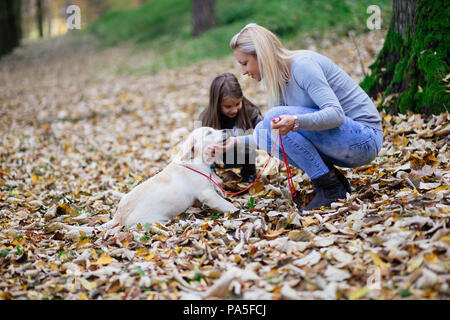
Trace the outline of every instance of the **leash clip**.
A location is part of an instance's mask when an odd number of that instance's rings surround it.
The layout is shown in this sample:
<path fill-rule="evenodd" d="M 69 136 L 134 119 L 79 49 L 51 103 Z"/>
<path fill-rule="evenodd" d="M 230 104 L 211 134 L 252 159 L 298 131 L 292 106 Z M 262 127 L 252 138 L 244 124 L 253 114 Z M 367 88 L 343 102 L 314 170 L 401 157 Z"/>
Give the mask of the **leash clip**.
<path fill-rule="evenodd" d="M 272 119 L 272 122 L 277 123 L 282 120 L 281 116 L 277 116 L 279 117 Z"/>

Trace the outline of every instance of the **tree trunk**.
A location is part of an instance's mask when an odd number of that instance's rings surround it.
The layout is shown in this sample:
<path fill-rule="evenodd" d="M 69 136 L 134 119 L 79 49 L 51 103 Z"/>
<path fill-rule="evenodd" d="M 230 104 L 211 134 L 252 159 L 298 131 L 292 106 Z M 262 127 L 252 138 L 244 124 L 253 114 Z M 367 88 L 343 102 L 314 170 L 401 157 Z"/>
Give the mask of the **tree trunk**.
<path fill-rule="evenodd" d="M 21 32 L 21 0 L 2 0 L 0 3 L 0 28 L 1 32 L 0 39 L 0 56 L 9 52 L 20 44 Z"/>
<path fill-rule="evenodd" d="M 449 66 L 450 28 L 449 20 L 450 12 L 450 2 L 446 0 L 393 0 L 393 13 L 391 23 L 387 33 L 383 48 L 380 52 L 375 63 L 370 66 L 371 74 L 365 78 L 361 85 L 372 98 L 381 101 L 378 107 L 392 113 L 404 113 L 409 110 L 417 113 L 430 114 L 438 114 L 449 110 L 450 106 Z"/>
<path fill-rule="evenodd" d="M 193 14 L 193 35 L 197 36 L 203 33 L 212 27 L 216 25 L 215 11 L 214 0 L 192 0 Z"/>
<path fill-rule="evenodd" d="M 37 22 L 39 33 L 39 37 L 42 38 L 43 36 L 43 8 L 42 1 L 44 0 L 37 0 L 37 14 L 36 19 L 37 17 Z"/>
<path fill-rule="evenodd" d="M 45 9 L 45 14 L 47 21 L 47 37 L 49 38 L 51 37 L 52 27 L 52 17 L 51 4 L 48 2 L 46 2 Z"/>

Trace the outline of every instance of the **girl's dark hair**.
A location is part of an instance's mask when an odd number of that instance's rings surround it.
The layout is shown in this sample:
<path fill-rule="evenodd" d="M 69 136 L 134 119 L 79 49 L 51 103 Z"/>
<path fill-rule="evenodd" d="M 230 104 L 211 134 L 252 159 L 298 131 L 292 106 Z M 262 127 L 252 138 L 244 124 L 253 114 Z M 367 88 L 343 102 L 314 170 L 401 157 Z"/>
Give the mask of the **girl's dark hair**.
<path fill-rule="evenodd" d="M 215 129 L 221 129 L 220 113 L 221 113 L 220 109 L 223 99 L 228 97 L 239 98 L 243 98 L 242 107 L 237 116 L 237 127 L 246 130 L 254 128 L 247 108 L 249 106 L 257 108 L 254 104 L 244 97 L 239 83 L 236 77 L 230 73 L 222 73 L 213 80 L 210 89 L 210 98 L 208 107 L 201 113 L 200 118 L 203 126 L 211 127 Z"/>

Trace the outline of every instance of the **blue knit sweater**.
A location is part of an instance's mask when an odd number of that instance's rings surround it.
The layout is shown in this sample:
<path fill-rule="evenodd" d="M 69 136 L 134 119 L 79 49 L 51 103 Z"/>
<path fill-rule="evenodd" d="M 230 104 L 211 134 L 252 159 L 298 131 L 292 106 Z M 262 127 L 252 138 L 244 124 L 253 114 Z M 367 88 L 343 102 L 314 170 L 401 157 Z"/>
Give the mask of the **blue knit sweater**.
<path fill-rule="evenodd" d="M 317 110 L 316 112 L 298 115 L 300 122 L 300 127 L 304 129 L 319 130 L 331 129 L 339 126 L 343 124 L 346 116 L 356 121 L 381 130 L 381 118 L 375 106 L 369 97 L 355 81 L 344 71 L 328 58 L 318 53 L 308 50 L 304 50 L 291 60 L 291 78 L 285 88 L 285 93 L 286 101 L 279 105 L 309 107 Z"/>

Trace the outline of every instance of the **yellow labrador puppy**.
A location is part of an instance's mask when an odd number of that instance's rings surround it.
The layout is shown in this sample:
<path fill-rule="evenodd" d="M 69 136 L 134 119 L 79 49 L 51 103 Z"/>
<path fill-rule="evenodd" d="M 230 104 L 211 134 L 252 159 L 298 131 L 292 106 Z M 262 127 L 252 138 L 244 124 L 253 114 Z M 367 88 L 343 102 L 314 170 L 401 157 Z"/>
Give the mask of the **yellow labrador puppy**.
<path fill-rule="evenodd" d="M 106 224 L 111 227 L 118 224 L 128 227 L 138 224 L 144 225 L 145 223 L 160 222 L 164 223 L 186 210 L 198 200 L 211 208 L 224 212 L 234 212 L 239 209 L 216 192 L 220 191 L 211 181 L 204 176 L 185 167 L 186 165 L 209 176 L 211 164 L 217 160 L 214 152 L 209 150 L 208 146 L 224 143 L 224 135 L 222 131 L 203 126 L 194 130 L 183 144 L 180 152 L 176 155 L 171 163 L 162 171 L 134 188 L 120 200 L 117 211 L 112 220 Z"/>

